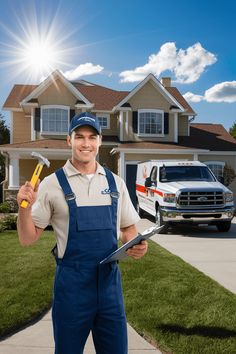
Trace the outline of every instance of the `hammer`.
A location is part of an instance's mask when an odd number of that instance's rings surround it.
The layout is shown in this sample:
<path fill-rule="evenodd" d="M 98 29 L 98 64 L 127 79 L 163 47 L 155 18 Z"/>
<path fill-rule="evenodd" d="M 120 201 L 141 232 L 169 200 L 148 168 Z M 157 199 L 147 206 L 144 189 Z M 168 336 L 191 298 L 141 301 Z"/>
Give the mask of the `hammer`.
<path fill-rule="evenodd" d="M 50 166 L 50 162 L 44 157 L 40 154 L 36 152 L 32 152 L 31 155 L 32 156 L 38 158 L 38 163 L 31 178 L 31 181 L 30 181 L 33 187 L 34 189 L 36 185 L 43 167 L 45 164 L 48 168 Z M 21 207 L 26 208 L 27 208 L 28 204 L 28 201 L 24 200 L 21 203 Z"/>

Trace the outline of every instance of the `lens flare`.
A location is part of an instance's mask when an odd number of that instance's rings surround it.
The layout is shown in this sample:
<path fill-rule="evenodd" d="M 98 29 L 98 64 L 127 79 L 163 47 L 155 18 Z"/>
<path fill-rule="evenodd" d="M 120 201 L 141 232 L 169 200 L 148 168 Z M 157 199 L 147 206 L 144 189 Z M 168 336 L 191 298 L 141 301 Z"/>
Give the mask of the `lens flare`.
<path fill-rule="evenodd" d="M 46 13 L 41 13 L 33 7 L 27 10 L 27 13 L 22 10 L 21 14 L 15 12 L 14 21 L 14 33 L 10 24 L 0 23 L 0 27 L 3 31 L 6 39 L 5 42 L 0 42 L 0 67 L 6 67 L 9 73 L 9 81 L 14 79 L 19 76 L 24 76 L 24 81 L 31 82 L 40 80 L 46 77 L 53 71 L 57 69 L 62 70 L 68 68 L 70 69 L 75 66 L 72 64 L 75 53 L 78 57 L 80 51 L 80 47 L 72 43 L 72 36 L 77 30 L 68 29 L 65 19 L 66 17 L 59 16 L 59 10 L 50 13 L 48 9 Z"/>

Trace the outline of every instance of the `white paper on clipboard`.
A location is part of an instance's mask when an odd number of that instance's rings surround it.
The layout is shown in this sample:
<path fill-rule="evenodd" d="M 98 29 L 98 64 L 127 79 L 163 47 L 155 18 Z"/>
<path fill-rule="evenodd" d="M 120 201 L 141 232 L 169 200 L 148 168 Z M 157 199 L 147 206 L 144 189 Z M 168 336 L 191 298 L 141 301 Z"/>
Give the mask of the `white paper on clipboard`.
<path fill-rule="evenodd" d="M 143 240 L 147 240 L 148 239 L 152 236 L 161 232 L 165 227 L 165 225 L 159 226 L 161 227 L 155 226 L 148 229 L 147 229 L 128 242 L 123 245 L 115 251 L 113 252 L 101 261 L 100 264 L 110 263 L 109 262 L 121 260 L 127 256 L 126 252 L 127 250 L 135 245 L 140 244 Z"/>

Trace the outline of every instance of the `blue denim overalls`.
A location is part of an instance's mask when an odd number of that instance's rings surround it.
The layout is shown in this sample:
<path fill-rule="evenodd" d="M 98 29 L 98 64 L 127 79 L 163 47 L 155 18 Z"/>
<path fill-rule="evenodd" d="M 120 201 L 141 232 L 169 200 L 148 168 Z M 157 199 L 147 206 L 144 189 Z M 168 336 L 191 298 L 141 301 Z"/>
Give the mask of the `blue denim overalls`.
<path fill-rule="evenodd" d="M 97 354 L 127 354 L 127 327 L 123 301 L 120 273 L 116 262 L 100 265 L 100 261 L 117 248 L 117 210 L 118 194 L 115 181 L 111 172 L 106 169 L 106 176 L 112 201 L 111 205 L 91 206 L 85 206 L 77 207 L 74 195 L 62 168 L 55 173 L 64 193 L 69 209 L 69 231 L 67 244 L 64 257 L 60 259 L 56 257 L 57 265 L 54 288 L 54 297 L 52 314 L 55 344 L 55 354 L 82 354 L 86 340 L 91 329 Z"/>

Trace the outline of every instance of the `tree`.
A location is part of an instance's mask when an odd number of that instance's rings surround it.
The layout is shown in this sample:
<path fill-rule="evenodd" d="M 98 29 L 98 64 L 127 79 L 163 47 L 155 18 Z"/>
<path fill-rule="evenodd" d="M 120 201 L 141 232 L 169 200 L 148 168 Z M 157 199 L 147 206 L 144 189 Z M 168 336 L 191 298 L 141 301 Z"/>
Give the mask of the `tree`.
<path fill-rule="evenodd" d="M 0 115 L 0 145 L 4 144 L 8 144 L 10 141 L 10 131 L 5 121 L 4 117 L 1 112 Z M 4 156 L 0 153 L 0 182 L 4 180 L 5 176 L 5 160 Z"/>
<path fill-rule="evenodd" d="M 226 163 L 224 167 L 223 173 L 224 183 L 225 186 L 229 186 L 232 182 L 236 176 L 234 169 L 229 165 Z"/>
<path fill-rule="evenodd" d="M 229 130 L 230 135 L 234 137 L 235 140 L 236 138 L 236 122 L 234 122 L 234 123 L 230 129 Z"/>

